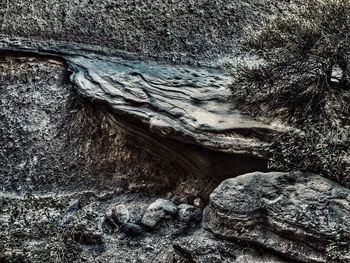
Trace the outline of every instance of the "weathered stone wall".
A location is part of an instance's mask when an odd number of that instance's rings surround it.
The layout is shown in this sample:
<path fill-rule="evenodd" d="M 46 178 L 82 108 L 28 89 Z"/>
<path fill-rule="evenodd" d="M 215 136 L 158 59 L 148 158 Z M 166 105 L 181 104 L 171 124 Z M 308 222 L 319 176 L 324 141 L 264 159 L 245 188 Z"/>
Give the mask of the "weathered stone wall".
<path fill-rule="evenodd" d="M 0 0 L 0 34 L 15 37 L 22 37 L 40 39 L 49 39 L 80 42 L 114 48 L 151 57 L 182 61 L 190 61 L 210 59 L 224 55 L 230 54 L 235 47 L 237 38 L 242 34 L 242 30 L 247 22 L 257 21 L 261 15 L 276 12 L 280 6 L 291 1 L 259 0 L 243 0 L 239 1 L 225 0 L 121 0 L 15 0 Z"/>

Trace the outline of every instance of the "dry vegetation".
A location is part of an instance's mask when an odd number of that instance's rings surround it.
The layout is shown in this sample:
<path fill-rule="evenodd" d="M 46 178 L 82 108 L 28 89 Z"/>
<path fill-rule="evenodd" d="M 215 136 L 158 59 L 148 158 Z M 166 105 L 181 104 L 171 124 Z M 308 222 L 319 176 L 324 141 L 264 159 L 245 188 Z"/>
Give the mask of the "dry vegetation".
<path fill-rule="evenodd" d="M 264 21 L 259 31 L 253 33 L 243 41 L 243 55 L 253 55 L 260 62 L 254 66 L 241 65 L 234 69 L 235 82 L 232 86 L 233 93 L 241 107 L 251 110 L 256 114 L 278 116 L 291 123 L 298 125 L 303 125 L 304 121 L 310 119 L 326 122 L 331 125 L 342 125 L 348 123 L 350 95 L 350 70 L 349 66 L 350 60 L 350 2 L 346 0 L 309 0 L 302 3 L 296 11 L 287 16 L 280 15 L 271 20 Z"/>
<path fill-rule="evenodd" d="M 252 33 L 242 42 L 242 55 L 256 60 L 253 65 L 241 64 L 232 69 L 235 80 L 232 86 L 233 97 L 240 108 L 250 114 L 278 118 L 300 130 L 283 135 L 275 141 L 269 150 L 270 160 L 269 164 L 271 169 L 288 171 L 295 170 L 310 171 L 321 174 L 348 186 L 350 185 L 350 152 L 349 113 L 350 96 L 350 2 L 346 0 L 309 0 L 301 3 L 288 15 L 278 15 L 274 18 L 263 22 L 259 30 Z M 340 138 L 335 138 L 331 133 L 336 130 Z"/>

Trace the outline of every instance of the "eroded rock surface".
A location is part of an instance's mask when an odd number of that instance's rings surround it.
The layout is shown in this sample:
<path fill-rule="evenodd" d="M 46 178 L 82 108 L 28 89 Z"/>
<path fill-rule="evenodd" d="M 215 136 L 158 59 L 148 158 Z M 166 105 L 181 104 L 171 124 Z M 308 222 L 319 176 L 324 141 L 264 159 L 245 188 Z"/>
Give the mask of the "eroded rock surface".
<path fill-rule="evenodd" d="M 72 73 L 70 77 L 76 91 L 102 112 L 101 117 L 112 123 L 112 126 L 119 126 L 150 151 L 159 156 L 165 156 L 169 159 L 176 159 L 187 173 L 197 177 L 225 177 L 260 170 L 266 170 L 266 161 L 263 155 L 264 149 L 271 141 L 276 133 L 282 132 L 287 129 L 271 120 L 267 121 L 257 120 L 241 114 L 230 99 L 230 92 L 228 86 L 230 78 L 223 70 L 216 68 L 181 66 L 107 56 L 97 55 L 84 50 L 80 46 L 51 44 L 47 42 L 36 42 L 9 39 L 1 41 L 1 49 L 42 54 L 60 56 L 66 60 Z"/>
<path fill-rule="evenodd" d="M 1 173 L 0 180 L 1 191 L 12 191 L 16 192 L 37 191 L 47 192 L 92 189 L 110 189 L 117 190 L 121 188 L 135 189 L 140 187 L 150 189 L 153 193 L 159 190 L 167 191 L 171 170 L 166 168 L 166 162 L 153 159 L 147 150 L 136 144 L 123 133 L 121 127 L 109 123 L 101 111 L 77 96 L 68 78 L 67 66 L 62 59 L 55 57 L 29 56 L 24 54 L 16 54 L 0 53 L 0 169 Z M 177 169 L 176 174 L 182 173 Z M 164 172 L 164 177 L 159 175 Z M 155 175 L 156 180 L 151 179 Z"/>
<path fill-rule="evenodd" d="M 229 74 L 220 68 L 165 64 L 151 61 L 94 54 L 92 50 L 85 50 L 84 46 L 65 43 L 27 41 L 22 39 L 12 39 L 4 38 L 0 43 L 0 49 L 8 50 L 60 56 L 67 61 L 69 71 L 72 72 L 70 79 L 80 96 L 88 99 L 92 102 L 107 105 L 109 110 L 118 115 L 118 118 L 129 117 L 128 121 L 137 120 L 160 137 L 173 138 L 185 142 L 200 145 L 220 151 L 244 153 L 253 153 L 257 155 L 260 148 L 267 141 L 271 141 L 276 132 L 284 131 L 283 126 L 279 125 L 271 120 L 263 122 L 241 114 L 231 99 L 231 92 L 229 86 L 233 79 Z"/>
<path fill-rule="evenodd" d="M 110 106 L 114 112 L 127 115 L 143 122 L 153 132 L 162 137 L 169 137 L 182 141 L 205 146 L 212 149 L 230 152 L 253 153 L 266 142 L 259 139 L 265 135 L 266 139 L 271 139 L 274 131 L 278 131 L 278 126 L 270 123 L 268 125 L 241 114 L 230 99 L 231 93 L 228 86 L 233 79 L 221 69 L 198 67 L 175 66 L 159 63 L 139 61 L 130 61 L 118 58 L 70 56 L 65 56 L 69 65 L 69 69 L 73 72 L 71 79 L 81 96 L 94 100 L 101 101 Z"/>
<path fill-rule="evenodd" d="M 264 247 L 275 251 L 287 257 L 305 262 L 325 262 L 330 258 L 334 257 L 334 253 L 345 260 L 349 260 L 350 220 L 350 190 L 318 175 L 298 172 L 292 174 L 279 172 L 263 173 L 255 172 L 224 181 L 210 196 L 210 204 L 205 210 L 204 221 L 206 227 L 216 234 L 226 238 L 232 238 L 256 243 Z M 343 251 L 330 251 L 335 244 L 344 249 Z"/>

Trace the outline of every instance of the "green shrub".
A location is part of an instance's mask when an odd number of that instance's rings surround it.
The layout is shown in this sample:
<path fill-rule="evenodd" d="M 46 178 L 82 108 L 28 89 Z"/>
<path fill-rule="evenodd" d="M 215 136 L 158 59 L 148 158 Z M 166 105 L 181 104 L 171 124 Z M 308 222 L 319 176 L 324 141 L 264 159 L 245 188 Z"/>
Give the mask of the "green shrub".
<path fill-rule="evenodd" d="M 321 121 L 333 126 L 349 122 L 350 84 L 350 0 L 308 0 L 298 3 L 298 10 L 293 10 L 287 15 L 279 15 L 272 19 L 264 21 L 259 30 L 252 34 L 243 41 L 242 48 L 242 54 L 257 58 L 256 66 L 240 65 L 234 67 L 233 72 L 235 80 L 232 86 L 233 96 L 242 109 L 251 113 L 282 117 L 286 121 L 298 125 L 303 125 L 304 121 L 311 118 L 316 122 Z"/>

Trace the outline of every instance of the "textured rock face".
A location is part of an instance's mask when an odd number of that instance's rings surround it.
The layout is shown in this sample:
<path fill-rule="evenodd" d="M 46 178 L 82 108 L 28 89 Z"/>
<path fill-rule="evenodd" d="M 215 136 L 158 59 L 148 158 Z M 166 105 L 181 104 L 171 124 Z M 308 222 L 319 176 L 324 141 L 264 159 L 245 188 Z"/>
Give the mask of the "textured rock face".
<path fill-rule="evenodd" d="M 147 125 L 151 131 L 161 137 L 168 137 L 222 151 L 233 152 L 257 152 L 264 142 L 259 138 L 263 135 L 270 140 L 277 129 L 275 125 L 267 125 L 241 114 L 230 99 L 231 92 L 227 87 L 232 82 L 231 76 L 219 69 L 200 67 L 174 66 L 146 61 L 130 61 L 118 58 L 92 56 L 88 57 L 76 56 L 65 56 L 69 65 L 69 69 L 73 72 L 71 79 L 81 96 L 94 100 L 101 101 L 110 106 L 115 113 L 127 115 L 136 119 Z M 246 134 L 250 135 L 248 140 Z"/>
<path fill-rule="evenodd" d="M 51 194 L 40 196 L 23 197 L 14 195 L 0 195 L 0 262 L 18 262 L 33 263 L 42 262 L 45 258 L 47 263 L 68 262 L 107 262 L 130 263 L 186 263 L 190 262 L 203 263 L 287 263 L 265 250 L 249 246 L 244 243 L 233 243 L 216 237 L 211 233 L 202 229 L 200 225 L 193 227 L 175 217 L 170 217 L 165 221 L 160 223 L 155 231 L 141 226 L 140 218 L 147 210 L 148 205 L 156 200 L 152 197 L 142 194 L 116 194 L 98 191 L 65 194 Z M 123 204 L 130 214 L 130 222 L 111 226 L 110 222 L 106 221 L 105 214 L 114 204 Z M 57 222 L 63 222 L 61 226 L 57 229 Z M 21 216 L 13 216 L 17 212 Z"/>
<path fill-rule="evenodd" d="M 290 174 L 277 172 L 271 173 L 261 173 L 257 172 L 240 176 L 223 182 L 210 196 L 210 204 L 206 209 L 204 217 L 204 225 L 215 233 L 226 238 L 235 238 L 246 241 L 253 242 L 291 258 L 305 262 L 325 262 L 328 256 L 333 256 L 330 249 L 334 244 L 343 245 L 344 250 L 338 253 L 339 257 L 344 259 L 349 257 L 350 223 L 350 190 L 315 174 L 299 173 Z"/>
<path fill-rule="evenodd" d="M 241 114 L 230 100 L 230 92 L 227 86 L 230 81 L 230 76 L 218 68 L 176 66 L 167 64 L 98 55 L 83 50 L 81 46 L 42 42 L 19 41 L 4 39 L 0 44 L 1 48 L 5 50 L 21 51 L 60 55 L 66 60 L 72 73 L 71 78 L 74 87 L 80 96 L 90 101 L 94 106 L 103 111 L 102 117 L 112 123 L 111 126 L 119 126 L 147 149 L 158 156 L 163 156 L 169 159 L 176 160 L 187 173 L 195 177 L 211 177 L 224 178 L 257 170 L 262 171 L 266 170 L 266 161 L 263 156 L 263 149 L 272 139 L 275 134 L 286 129 L 272 122 L 266 124 L 260 121 Z"/>
<path fill-rule="evenodd" d="M 245 24 L 254 20 L 258 20 L 261 15 L 276 12 L 281 5 L 291 1 L 257 0 L 243 0 L 239 1 L 223 0 L 214 1 L 210 0 L 189 1 L 185 0 L 124 0 L 120 1 L 110 0 L 25 0 L 13 0 L 9 1 L 4 0 L 0 1 L 0 34 L 4 34 L 14 37 L 22 37 L 80 42 L 110 47 L 139 54 L 160 58 L 176 60 L 192 60 L 210 58 L 227 53 L 231 53 L 236 44 L 235 38 L 241 35 Z"/>
<path fill-rule="evenodd" d="M 107 116 L 101 116 L 102 112 L 78 98 L 69 81 L 65 62 L 61 59 L 50 57 L 43 57 L 1 53 L 0 58 L 0 183 L 1 191 L 13 191 L 17 192 L 36 191 L 75 191 L 87 189 L 115 189 L 124 188 L 135 189 L 140 187 L 149 189 L 153 193 L 160 191 L 169 191 L 166 185 L 170 184 L 169 178 L 175 178 L 180 170 L 171 172 L 164 161 L 156 161 L 147 150 L 139 146 L 123 132 L 122 128 L 107 121 Z"/>

